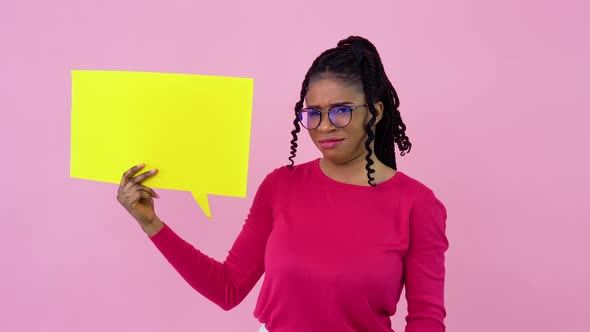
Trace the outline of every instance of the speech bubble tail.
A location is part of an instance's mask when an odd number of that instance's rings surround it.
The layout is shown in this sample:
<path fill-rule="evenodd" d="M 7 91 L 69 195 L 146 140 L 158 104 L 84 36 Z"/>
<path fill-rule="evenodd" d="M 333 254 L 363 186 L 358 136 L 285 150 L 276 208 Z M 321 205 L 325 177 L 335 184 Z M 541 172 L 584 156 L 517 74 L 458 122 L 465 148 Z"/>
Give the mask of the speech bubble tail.
<path fill-rule="evenodd" d="M 203 194 L 199 193 L 193 193 L 193 196 L 200 207 L 207 217 L 211 218 L 210 206 L 209 205 L 208 197 L 206 193 Z"/>

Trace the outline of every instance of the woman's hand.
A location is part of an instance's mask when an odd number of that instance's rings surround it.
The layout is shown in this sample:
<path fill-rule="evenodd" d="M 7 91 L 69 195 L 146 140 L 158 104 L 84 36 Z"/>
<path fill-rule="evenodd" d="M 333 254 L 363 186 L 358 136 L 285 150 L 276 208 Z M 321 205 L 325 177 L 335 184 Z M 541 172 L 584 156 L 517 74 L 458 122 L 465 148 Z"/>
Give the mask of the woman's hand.
<path fill-rule="evenodd" d="M 146 179 L 153 176 L 157 173 L 157 169 L 149 171 L 137 176 L 134 175 L 146 165 L 141 164 L 133 167 L 128 170 L 123 174 L 118 191 L 117 198 L 119 202 L 137 221 L 142 228 L 149 236 L 153 236 L 163 227 L 163 223 L 156 215 L 154 207 L 154 198 L 159 198 L 154 190 L 142 184 Z"/>

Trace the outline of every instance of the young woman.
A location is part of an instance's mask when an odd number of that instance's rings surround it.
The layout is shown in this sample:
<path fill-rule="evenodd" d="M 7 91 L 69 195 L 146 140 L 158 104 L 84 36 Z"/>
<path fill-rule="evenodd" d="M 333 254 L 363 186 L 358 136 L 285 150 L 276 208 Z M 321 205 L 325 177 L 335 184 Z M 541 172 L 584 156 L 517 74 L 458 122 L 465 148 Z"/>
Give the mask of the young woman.
<path fill-rule="evenodd" d="M 400 115 L 397 93 L 388 78 L 375 46 L 364 38 L 353 36 L 339 42 L 337 46 L 324 52 L 314 61 L 304 79 L 299 100 L 295 106 L 291 146 L 290 164 L 276 169 L 267 176 L 259 187 L 244 225 L 223 263 L 206 256 L 180 237 L 154 213 L 155 192 L 141 183 L 157 173 L 156 169 L 136 176 L 143 165 L 133 167 L 123 174 L 117 199 L 137 221 L 155 245 L 178 272 L 197 291 L 227 311 L 238 305 L 265 273 L 254 315 L 271 332 L 392 331 L 390 317 L 395 314 L 401 291 L 405 285 L 408 308 L 406 332 L 436 332 L 445 330 L 444 282 L 445 278 L 445 253 L 449 245 L 445 233 L 447 213 L 445 207 L 426 185 L 396 169 L 394 143 L 403 155 L 412 148 Z M 295 166 L 297 136 L 304 127 L 323 157 Z"/>

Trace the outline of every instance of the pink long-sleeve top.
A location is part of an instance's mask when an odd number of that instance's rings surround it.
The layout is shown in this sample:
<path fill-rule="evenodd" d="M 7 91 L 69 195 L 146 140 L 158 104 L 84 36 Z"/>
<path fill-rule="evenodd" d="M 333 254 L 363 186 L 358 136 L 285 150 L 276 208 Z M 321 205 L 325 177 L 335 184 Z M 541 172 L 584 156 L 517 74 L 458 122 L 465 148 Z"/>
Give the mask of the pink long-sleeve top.
<path fill-rule="evenodd" d="M 269 174 L 260 185 L 247 218 L 224 262 L 214 260 L 182 239 L 167 225 L 150 239 L 182 277 L 198 292 L 225 310 L 229 310 L 241 302 L 264 274 L 265 275 L 253 315 L 271 332 L 327 332 L 392 331 L 390 317 L 395 314 L 401 291 L 405 285 L 408 308 L 406 332 L 439 332 L 445 330 L 444 319 L 446 315 L 444 301 L 445 253 L 449 245 L 445 234 L 447 210 L 429 187 L 399 171 L 390 179 L 374 187 L 346 184 L 332 180 L 323 173 L 317 159 L 288 169 L 282 166 Z"/>

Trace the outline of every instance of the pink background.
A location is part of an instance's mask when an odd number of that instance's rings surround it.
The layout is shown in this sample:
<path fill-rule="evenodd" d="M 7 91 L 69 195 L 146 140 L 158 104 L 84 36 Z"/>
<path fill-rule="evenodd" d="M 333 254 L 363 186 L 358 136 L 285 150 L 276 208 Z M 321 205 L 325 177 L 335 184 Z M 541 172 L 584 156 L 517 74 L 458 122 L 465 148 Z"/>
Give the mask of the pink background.
<path fill-rule="evenodd" d="M 433 188 L 449 210 L 448 230 L 451 246 L 447 258 L 448 331 L 587 331 L 590 324 L 587 300 L 590 296 L 589 189 L 588 125 L 589 53 L 588 1 L 460 1 L 295 1 L 284 4 L 280 1 L 171 1 L 18 1 L 0 3 L 0 136 L 1 152 L 0 331 L 257 331 L 259 324 L 252 315 L 260 284 L 236 309 L 226 313 L 189 288 L 165 261 L 116 201 L 116 185 L 69 179 L 70 69 L 97 69 L 172 72 L 253 77 L 255 84 L 248 199 L 213 197 L 211 206 L 216 222 L 207 221 L 189 193 L 159 190 L 158 213 L 182 236 L 213 257 L 222 260 L 241 227 L 255 191 L 266 172 L 287 162 L 291 123 L 291 107 L 296 103 L 302 78 L 315 56 L 351 33 L 366 36 L 376 44 L 400 96 L 402 115 L 415 148 L 406 157 L 398 158 L 399 168 Z M 305 137 L 297 161 L 303 162 L 319 155 Z M 393 325 L 402 332 L 405 304 L 403 300 Z"/>

